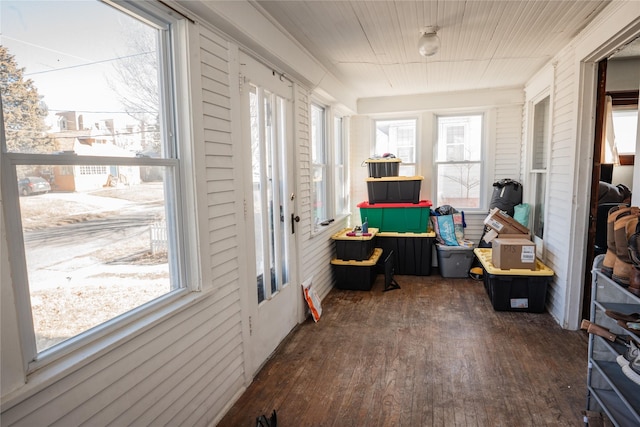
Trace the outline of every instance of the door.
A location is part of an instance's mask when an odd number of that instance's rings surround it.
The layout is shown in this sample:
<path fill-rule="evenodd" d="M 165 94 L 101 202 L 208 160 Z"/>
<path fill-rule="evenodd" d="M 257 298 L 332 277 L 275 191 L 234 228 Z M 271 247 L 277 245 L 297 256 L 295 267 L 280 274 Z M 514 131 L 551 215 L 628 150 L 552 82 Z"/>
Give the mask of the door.
<path fill-rule="evenodd" d="M 297 223 L 294 164 L 293 133 L 292 83 L 248 56 L 241 54 L 241 87 L 243 122 L 243 156 L 248 186 L 245 191 L 248 236 L 247 247 L 251 253 L 247 255 L 248 262 L 249 310 L 250 339 L 248 359 L 251 373 L 255 373 L 297 322 L 298 305 L 302 301 L 296 274 L 297 256 L 295 237 Z"/>

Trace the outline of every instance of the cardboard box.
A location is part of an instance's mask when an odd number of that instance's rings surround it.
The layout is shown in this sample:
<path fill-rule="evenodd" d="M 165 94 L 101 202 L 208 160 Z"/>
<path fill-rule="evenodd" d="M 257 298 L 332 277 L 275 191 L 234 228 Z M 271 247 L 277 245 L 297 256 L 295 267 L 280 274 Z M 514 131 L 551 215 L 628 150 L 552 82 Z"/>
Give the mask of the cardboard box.
<path fill-rule="evenodd" d="M 523 269 L 536 270 L 536 244 L 527 239 L 507 238 L 498 238 L 493 240 L 492 245 L 492 262 L 495 267 L 503 270 L 518 269 Z"/>
<path fill-rule="evenodd" d="M 529 235 L 529 229 L 508 215 L 504 213 L 497 208 L 493 208 L 485 219 L 483 223 L 500 234 L 518 234 Z"/>
<path fill-rule="evenodd" d="M 517 233 L 518 234 L 500 233 L 500 234 L 490 227 L 489 230 L 483 235 L 482 240 L 486 242 L 486 243 L 490 243 L 497 238 L 517 238 L 522 239 L 522 238 L 526 239 L 531 240 L 531 236 L 530 233 L 525 234 Z"/>

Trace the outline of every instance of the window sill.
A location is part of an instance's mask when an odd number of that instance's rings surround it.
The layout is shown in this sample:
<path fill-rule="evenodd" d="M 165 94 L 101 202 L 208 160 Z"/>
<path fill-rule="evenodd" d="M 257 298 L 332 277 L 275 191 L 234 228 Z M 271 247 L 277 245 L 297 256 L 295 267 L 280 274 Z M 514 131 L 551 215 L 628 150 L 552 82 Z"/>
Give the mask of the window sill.
<path fill-rule="evenodd" d="M 324 235 L 329 231 L 330 235 L 334 234 L 336 230 L 341 229 L 345 227 L 345 221 L 351 216 L 348 214 L 340 215 L 340 216 L 336 218 L 328 224 L 324 226 L 319 226 L 316 230 L 312 230 L 310 234 L 310 238 L 316 238 Z"/>

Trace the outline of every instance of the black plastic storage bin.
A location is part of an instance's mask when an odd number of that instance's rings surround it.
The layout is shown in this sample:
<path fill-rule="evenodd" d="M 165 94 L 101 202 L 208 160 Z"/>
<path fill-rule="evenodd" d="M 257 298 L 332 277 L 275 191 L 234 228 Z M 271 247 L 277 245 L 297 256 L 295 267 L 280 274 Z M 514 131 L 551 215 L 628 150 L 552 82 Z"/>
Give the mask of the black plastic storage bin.
<path fill-rule="evenodd" d="M 375 248 L 373 254 L 368 260 L 362 261 L 348 261 L 336 259 L 331 261 L 336 279 L 336 288 L 344 290 L 371 290 L 377 274 L 377 264 L 383 252 L 382 248 Z"/>
<path fill-rule="evenodd" d="M 484 285 L 493 307 L 497 311 L 522 311 L 536 313 L 541 313 L 545 311 L 547 289 L 550 278 L 543 276 L 519 276 L 493 275 L 484 270 Z"/>
<path fill-rule="evenodd" d="M 424 178 L 421 176 L 405 176 L 399 177 L 366 178 L 369 204 L 382 203 L 419 203 L 421 183 Z"/>
<path fill-rule="evenodd" d="M 481 263 L 483 268 L 483 278 L 484 286 L 494 309 L 498 311 L 515 311 L 541 313 L 545 311 L 546 299 L 548 286 L 553 276 L 554 272 L 537 259 L 537 266 L 536 270 L 517 269 L 503 270 L 495 268 L 491 261 L 491 249 L 476 248 L 474 252 Z"/>
<path fill-rule="evenodd" d="M 388 253 L 393 251 L 393 262 L 395 274 L 406 275 L 427 276 L 431 274 L 432 254 L 432 250 L 435 238 L 435 233 L 431 232 L 427 233 L 408 233 L 386 232 L 381 232 L 376 234 L 376 246 L 383 249 L 384 253 Z"/>
<path fill-rule="evenodd" d="M 382 177 L 399 176 L 399 164 L 401 163 L 401 159 L 395 158 L 379 158 L 377 159 L 370 159 L 364 160 L 368 165 L 369 176 L 377 178 Z"/>
<path fill-rule="evenodd" d="M 374 243 L 374 238 L 378 228 L 369 228 L 367 235 L 360 235 L 348 236 L 352 229 L 346 228 L 334 234 L 331 238 L 335 241 L 336 255 L 337 259 L 344 260 L 350 260 L 359 261 L 368 260 L 372 255 L 375 248 Z"/>

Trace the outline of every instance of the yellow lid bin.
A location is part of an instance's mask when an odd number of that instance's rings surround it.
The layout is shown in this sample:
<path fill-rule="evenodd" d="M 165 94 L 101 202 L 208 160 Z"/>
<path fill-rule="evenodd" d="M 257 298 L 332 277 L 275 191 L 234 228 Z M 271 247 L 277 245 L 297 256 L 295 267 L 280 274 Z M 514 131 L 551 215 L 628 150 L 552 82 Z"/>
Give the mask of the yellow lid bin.
<path fill-rule="evenodd" d="M 518 311 L 538 313 L 544 312 L 546 307 L 546 297 L 548 285 L 555 273 L 536 258 L 536 270 L 524 269 L 499 269 L 494 266 L 491 260 L 492 248 L 477 248 L 473 251 L 483 266 L 483 280 L 485 288 L 495 311 Z"/>

